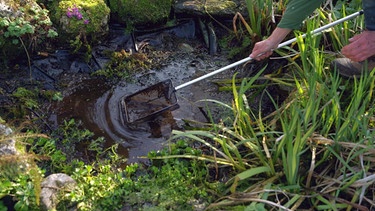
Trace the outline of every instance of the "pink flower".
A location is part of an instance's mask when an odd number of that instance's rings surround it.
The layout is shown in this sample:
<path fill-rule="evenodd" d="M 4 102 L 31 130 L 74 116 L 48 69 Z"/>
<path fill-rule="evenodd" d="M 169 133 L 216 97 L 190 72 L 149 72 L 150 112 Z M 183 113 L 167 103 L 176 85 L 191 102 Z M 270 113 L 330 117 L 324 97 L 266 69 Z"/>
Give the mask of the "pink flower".
<path fill-rule="evenodd" d="M 80 13 L 79 10 L 78 6 L 77 8 L 76 5 L 74 5 L 73 9 L 73 13 L 76 15 Z"/>
<path fill-rule="evenodd" d="M 82 14 L 80 13 L 79 12 L 76 16 L 77 19 L 81 20 L 82 18 Z"/>
<path fill-rule="evenodd" d="M 83 18 L 83 14 L 81 13 L 79 8 L 78 8 L 75 4 L 73 8 L 67 8 L 66 15 L 70 18 L 75 17 L 79 20 L 82 20 Z M 84 25 L 85 24 L 89 24 L 89 20 L 88 19 L 84 19 L 86 20 L 83 20 Z"/>
<path fill-rule="evenodd" d="M 70 9 L 68 9 L 66 13 L 66 16 L 69 18 L 71 18 L 73 15 Z"/>

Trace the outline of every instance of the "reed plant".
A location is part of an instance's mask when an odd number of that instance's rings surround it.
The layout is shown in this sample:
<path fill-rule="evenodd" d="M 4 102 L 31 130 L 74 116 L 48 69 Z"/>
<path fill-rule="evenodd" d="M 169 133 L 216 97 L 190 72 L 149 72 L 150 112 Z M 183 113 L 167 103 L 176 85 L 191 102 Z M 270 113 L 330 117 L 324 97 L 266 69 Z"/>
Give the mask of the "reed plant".
<path fill-rule="evenodd" d="M 234 15 L 232 22 L 233 31 L 228 29 L 228 31 L 233 32 L 229 36 L 225 36 L 220 42 L 223 47 L 229 49 L 228 58 L 233 59 L 238 56 L 249 55 L 248 49 L 252 48 L 256 42 L 261 40 L 265 37 L 269 35 L 276 26 L 278 21 L 281 16 L 282 12 L 285 8 L 285 1 L 259 0 L 246 0 L 247 14 L 242 14 L 238 12 Z"/>
<path fill-rule="evenodd" d="M 187 131 L 174 131 L 170 140 L 198 141 L 211 149 L 212 154 L 190 155 L 179 155 L 178 157 L 204 160 L 217 166 L 232 166 L 231 177 L 226 183 L 228 190 L 227 194 L 210 205 L 208 209 L 239 206 L 249 210 L 269 210 L 271 207 L 284 210 L 308 209 L 321 210 L 338 210 L 347 209 L 369 210 L 375 207 L 374 194 L 371 188 L 375 182 L 374 169 L 374 102 L 373 92 L 374 84 L 374 72 L 367 71 L 360 77 L 349 79 L 341 77 L 336 69 L 331 68 L 329 64 L 332 56 L 323 45 L 329 37 L 337 42 L 333 50 L 340 48 L 355 32 L 351 29 L 361 26 L 356 21 L 354 25 L 347 24 L 331 30 L 329 36 L 325 34 L 315 36 L 307 35 L 303 40 L 299 31 L 295 34 L 297 40 L 294 48 L 290 48 L 279 51 L 280 54 L 286 54 L 287 50 L 293 50 L 296 55 L 292 57 L 286 57 L 289 61 L 289 65 L 285 67 L 287 79 L 273 78 L 274 75 L 262 76 L 262 71 L 250 78 L 244 78 L 239 86 L 237 78 L 233 77 L 232 82 L 233 101 L 231 105 L 212 100 L 205 101 L 214 102 L 230 110 L 232 115 L 223 117 L 223 122 L 206 124 L 204 128 Z M 266 116 L 260 110 L 254 110 L 248 97 L 256 88 L 263 96 L 271 96 L 264 87 L 256 84 L 260 79 L 267 79 L 281 85 L 290 84 L 290 79 L 294 82 L 286 100 L 281 103 L 274 101 L 275 111 Z M 322 10 L 317 18 L 306 21 L 306 30 L 310 31 L 325 23 L 328 12 Z M 339 29 L 344 26 L 344 30 Z"/>
<path fill-rule="evenodd" d="M 363 15 L 353 19 L 342 23 L 335 26 L 328 30 L 326 37 L 326 41 L 324 44 L 326 45 L 326 49 L 336 53 L 340 51 L 343 46 L 347 44 L 350 37 L 364 29 L 364 19 Z M 323 25 L 339 19 L 344 17 L 350 14 L 360 11 L 362 6 L 361 1 L 337 1 L 336 5 L 331 5 L 329 9 L 324 9 L 319 10 L 319 16 Z"/>
<path fill-rule="evenodd" d="M 255 36 L 261 38 L 265 35 L 270 33 L 271 27 L 270 28 L 272 22 L 275 23 L 274 14 L 273 1 L 271 0 L 246 0 L 246 3 L 249 16 L 249 26 L 251 26 L 251 30 Z M 278 4 L 282 4 L 281 0 Z M 252 35 L 252 33 L 249 34 Z"/>

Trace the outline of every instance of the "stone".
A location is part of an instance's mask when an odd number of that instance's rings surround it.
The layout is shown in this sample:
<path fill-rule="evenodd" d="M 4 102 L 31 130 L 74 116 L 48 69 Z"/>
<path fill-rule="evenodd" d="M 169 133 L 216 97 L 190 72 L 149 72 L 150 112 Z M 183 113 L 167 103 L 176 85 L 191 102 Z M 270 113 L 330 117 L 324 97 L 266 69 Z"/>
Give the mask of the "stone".
<path fill-rule="evenodd" d="M 8 17 L 12 15 L 13 12 L 10 6 L 11 5 L 9 5 L 5 2 L 0 2 L 0 16 L 4 17 Z"/>
<path fill-rule="evenodd" d="M 13 132 L 12 129 L 4 125 L 0 124 L 0 135 L 4 135 L 7 136 L 11 134 Z"/>
<path fill-rule="evenodd" d="M 220 18 L 230 18 L 234 16 L 238 12 L 244 15 L 247 14 L 247 9 L 245 1 L 241 0 L 177 0 L 174 6 L 175 12 L 177 16 L 180 15 L 187 16 L 185 15 L 204 17 L 209 15 Z"/>
<path fill-rule="evenodd" d="M 55 173 L 57 174 L 52 174 L 47 177 L 42 181 L 41 185 L 40 204 L 42 210 L 56 210 L 57 206 L 59 202 L 59 195 L 63 191 L 72 191 L 76 186 L 76 181 L 68 175 L 63 173 Z"/>
<path fill-rule="evenodd" d="M 10 139 L 1 140 L 0 138 L 0 156 L 13 155 L 19 154 L 18 153 L 15 145 L 16 141 L 14 139 L 8 138 Z M 4 137 L 8 136 L 12 133 L 12 129 L 4 125 L 0 124 L 0 137 L 4 136 Z"/>
<path fill-rule="evenodd" d="M 172 6 L 172 1 L 168 0 L 126 0 L 128 1 L 120 0 L 109 0 L 109 4 L 111 9 L 111 15 L 112 20 L 121 24 L 125 24 L 129 27 L 142 28 L 148 28 L 157 26 L 165 24 L 168 20 L 171 12 Z"/>
<path fill-rule="evenodd" d="M 54 1 L 48 5 L 51 11 L 51 18 L 59 29 L 60 35 L 62 36 L 66 36 L 70 39 L 74 39 L 79 35 L 84 42 L 87 38 L 92 38 L 92 40 L 97 40 L 106 36 L 107 36 L 109 29 L 110 9 L 103 0 L 96 0 L 98 1 L 90 0 L 83 1 L 81 0 L 65 0 L 61 1 Z"/>

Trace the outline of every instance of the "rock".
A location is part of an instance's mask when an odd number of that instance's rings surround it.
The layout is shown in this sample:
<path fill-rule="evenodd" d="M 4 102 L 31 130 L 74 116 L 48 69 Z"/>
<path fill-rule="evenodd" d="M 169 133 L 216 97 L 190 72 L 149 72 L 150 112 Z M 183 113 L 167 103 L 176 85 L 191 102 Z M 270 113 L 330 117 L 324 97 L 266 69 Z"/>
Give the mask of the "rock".
<path fill-rule="evenodd" d="M 194 48 L 190 45 L 186 43 L 179 43 L 178 45 L 178 49 L 183 52 L 187 53 L 191 53 L 194 52 Z"/>
<path fill-rule="evenodd" d="M 42 187 L 40 198 L 40 205 L 42 210 L 56 210 L 56 208 L 59 202 L 58 197 L 60 193 L 61 195 L 61 191 L 71 191 L 76 185 L 76 181 L 69 176 L 65 174 L 61 173 L 56 173 L 58 174 L 52 174 L 45 178 L 41 184 L 41 189 Z"/>
<path fill-rule="evenodd" d="M 4 140 L 0 141 L 0 156 L 13 155 L 19 154 L 18 153 L 15 145 L 16 141 L 13 139 L 7 139 L 9 140 Z M 5 137 L 10 135 L 12 133 L 12 129 L 9 128 L 4 125 L 0 124 L 0 137 L 4 135 Z"/>
<path fill-rule="evenodd" d="M 177 15 L 184 16 L 189 15 L 194 17 L 197 16 L 202 17 L 210 15 L 216 17 L 227 18 L 231 18 L 238 12 L 244 15 L 247 14 L 247 9 L 245 1 L 241 0 L 177 0 L 174 6 L 175 14 Z"/>
<path fill-rule="evenodd" d="M 128 1 L 120 0 L 109 0 L 109 4 L 111 9 L 112 20 L 118 23 L 122 24 L 126 24 L 128 28 L 136 27 L 137 29 L 142 28 L 148 28 L 157 26 L 165 24 L 168 20 L 172 7 L 172 0 L 126 0 Z"/>
<path fill-rule="evenodd" d="M 6 2 L 0 2 L 0 16 L 3 17 L 10 17 L 13 13 L 11 6 Z"/>
<path fill-rule="evenodd" d="M 23 152 L 16 148 L 16 140 L 11 137 L 6 137 L 13 133 L 12 129 L 4 125 L 0 124 L 0 160 L 3 162 L 0 162 L 0 171 L 2 175 L 6 178 L 13 178 L 20 174 L 24 173 L 31 167 L 30 163 L 28 159 L 22 159 L 23 154 L 21 153 Z"/>
<path fill-rule="evenodd" d="M 110 9 L 103 0 L 94 1 L 92 0 L 88 1 L 72 0 L 64 0 L 60 1 L 53 1 L 49 6 L 51 13 L 51 18 L 59 28 L 60 35 L 62 34 L 69 39 L 76 39 L 77 36 L 81 36 L 82 42 L 89 38 L 92 40 L 98 40 L 102 38 L 108 34 L 109 28 Z"/>
<path fill-rule="evenodd" d="M 159 24 L 164 24 L 169 19 L 171 8 L 172 7 L 174 14 L 178 17 L 208 17 L 209 15 L 220 18 L 233 18 L 236 13 L 239 12 L 245 16 L 247 13 L 247 8 L 244 0 L 176 0 L 172 6 L 169 2 L 169 0 L 161 0 L 157 1 L 147 0 L 132 0 L 128 1 L 116 0 L 110 0 L 109 3 L 111 10 L 112 20 L 118 23 L 125 24 L 128 26 L 134 26 L 137 28 L 146 28 L 153 27 Z"/>
<path fill-rule="evenodd" d="M 4 125 L 0 124 L 0 135 L 4 135 L 7 136 L 11 134 L 13 132 L 12 129 Z"/>
<path fill-rule="evenodd" d="M 0 144 L 0 156 L 9 155 L 16 155 L 18 154 L 16 149 L 15 147 L 15 143 L 16 143 L 14 139 L 8 139 L 10 140 L 1 141 Z"/>
<path fill-rule="evenodd" d="M 14 1 L 8 0 L 4 0 L 6 1 L 0 1 L 0 17 L 5 17 L 13 19 L 14 18 L 18 17 L 25 16 L 25 14 L 21 9 L 20 11 L 19 7 L 23 7 L 26 5 L 28 5 L 30 9 L 31 8 L 39 7 L 37 9 L 41 8 L 39 6 L 36 2 L 31 0 L 27 1 L 22 2 L 24 3 L 15 4 Z"/>

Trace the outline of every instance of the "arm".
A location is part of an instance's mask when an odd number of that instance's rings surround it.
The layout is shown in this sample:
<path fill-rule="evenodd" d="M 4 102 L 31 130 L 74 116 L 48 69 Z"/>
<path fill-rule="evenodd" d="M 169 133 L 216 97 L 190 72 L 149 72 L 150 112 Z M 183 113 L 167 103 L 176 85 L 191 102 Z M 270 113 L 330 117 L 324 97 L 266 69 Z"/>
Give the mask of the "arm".
<path fill-rule="evenodd" d="M 299 29 L 301 27 L 301 23 L 310 15 L 313 13 L 316 8 L 317 8 L 322 4 L 323 0 L 290 0 L 284 13 L 282 19 L 278 25 L 278 27 L 285 28 L 295 29 Z"/>
<path fill-rule="evenodd" d="M 282 19 L 275 30 L 272 33 L 269 38 L 266 39 L 255 44 L 252 52 L 249 56 L 257 60 L 261 60 L 270 56 L 273 50 L 277 48 L 277 47 L 293 29 L 299 28 L 303 20 L 309 15 L 318 7 L 319 7 L 323 0 L 290 0 L 288 4 L 285 12 Z"/>

